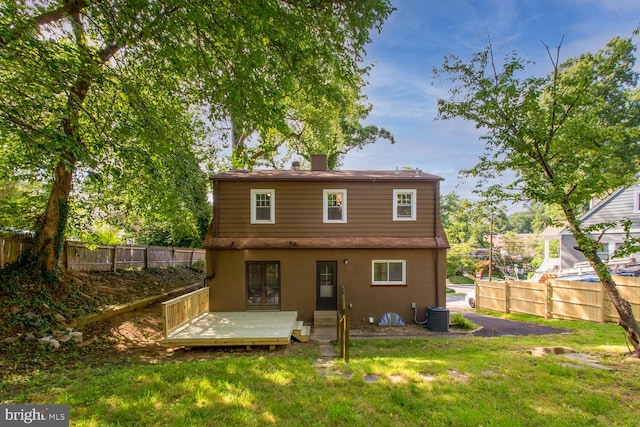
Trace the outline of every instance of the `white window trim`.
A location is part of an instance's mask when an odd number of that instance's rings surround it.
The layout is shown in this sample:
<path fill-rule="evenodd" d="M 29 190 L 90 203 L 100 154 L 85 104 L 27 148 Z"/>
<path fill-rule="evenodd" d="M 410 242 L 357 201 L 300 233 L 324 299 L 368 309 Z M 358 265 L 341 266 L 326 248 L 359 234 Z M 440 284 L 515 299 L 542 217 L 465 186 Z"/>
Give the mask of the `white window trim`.
<path fill-rule="evenodd" d="M 393 221 L 416 221 L 417 190 L 416 189 L 393 189 Z M 397 196 L 400 194 L 411 194 L 411 198 L 412 202 L 411 207 L 411 217 L 407 218 L 397 216 L 397 210 L 398 206 L 397 201 Z"/>
<path fill-rule="evenodd" d="M 347 189 L 323 189 L 323 223 L 347 223 Z M 338 220 L 328 219 L 328 195 L 336 193 L 342 193 L 343 197 L 342 206 L 342 219 Z"/>
<path fill-rule="evenodd" d="M 406 285 L 406 260 L 372 260 L 372 285 Z M 375 281 L 375 263 L 402 263 L 402 281 Z"/>
<path fill-rule="evenodd" d="M 635 190 L 634 192 L 633 211 L 635 213 L 640 213 L 640 190 Z"/>
<path fill-rule="evenodd" d="M 250 192 L 251 220 L 251 224 L 275 224 L 275 189 L 251 189 Z M 260 220 L 256 219 L 256 195 L 260 194 L 270 194 L 270 220 Z"/>

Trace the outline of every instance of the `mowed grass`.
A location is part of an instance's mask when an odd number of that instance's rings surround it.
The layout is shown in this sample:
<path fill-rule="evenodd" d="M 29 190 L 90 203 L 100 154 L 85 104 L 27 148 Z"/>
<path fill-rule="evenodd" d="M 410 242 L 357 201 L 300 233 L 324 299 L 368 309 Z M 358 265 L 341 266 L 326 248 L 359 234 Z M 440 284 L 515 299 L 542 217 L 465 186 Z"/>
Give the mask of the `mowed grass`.
<path fill-rule="evenodd" d="M 133 360 L 88 368 L 77 362 L 72 369 L 61 368 L 10 375 L 1 379 L 0 400 L 4 403 L 55 403 L 71 405 L 71 425 L 84 426 L 383 426 L 638 426 L 640 363 L 624 361 L 628 351 L 622 331 L 617 325 L 566 321 L 549 321 L 520 316 L 527 320 L 575 330 L 569 334 L 524 337 L 411 339 L 401 338 L 352 341 L 350 363 L 336 359 L 331 367 L 313 366 L 319 355 L 315 344 L 295 344 L 286 352 L 222 353 L 204 360 L 145 363 Z M 584 366 L 571 366 L 572 361 L 557 355 L 536 357 L 526 351 L 541 346 L 566 346 L 597 358 L 598 362 L 612 370 L 602 370 Z"/>

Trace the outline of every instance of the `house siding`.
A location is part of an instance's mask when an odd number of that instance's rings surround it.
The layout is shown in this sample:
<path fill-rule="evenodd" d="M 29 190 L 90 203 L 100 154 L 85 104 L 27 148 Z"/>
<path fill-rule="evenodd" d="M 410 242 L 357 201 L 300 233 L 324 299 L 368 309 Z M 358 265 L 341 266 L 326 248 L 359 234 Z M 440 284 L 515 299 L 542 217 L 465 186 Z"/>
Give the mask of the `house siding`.
<path fill-rule="evenodd" d="M 632 187 L 623 189 L 613 194 L 612 197 L 602 202 L 585 215 L 582 222 L 585 226 L 614 221 L 619 221 L 625 218 L 631 220 L 635 228 L 640 227 L 640 214 L 634 212 L 634 195 L 636 191 L 640 190 L 640 187 Z M 611 228 L 610 232 L 623 232 L 622 226 Z"/>
<path fill-rule="evenodd" d="M 208 252 L 210 307 L 211 311 L 245 311 L 247 297 L 245 263 L 253 261 L 276 261 L 280 263 L 281 295 L 280 310 L 297 310 L 299 319 L 309 323 L 313 321 L 313 314 L 316 309 L 316 261 L 337 261 L 338 270 L 337 275 L 339 295 L 341 287 L 345 289 L 345 299 L 353 324 L 366 324 L 371 316 L 377 322 L 381 316 L 388 312 L 398 313 L 406 323 L 413 323 L 414 313 L 410 303 L 416 303 L 418 310 L 418 320 L 424 320 L 427 306 L 444 306 L 446 297 L 443 286 L 438 286 L 438 282 L 443 282 L 446 274 L 446 250 L 402 249 L 290 250 L 220 250 Z M 382 259 L 406 260 L 406 285 L 372 285 L 372 261 Z"/>
<path fill-rule="evenodd" d="M 352 236 L 359 237 L 430 237 L 436 236 L 437 183 L 393 182 L 376 183 L 370 182 L 220 182 L 217 186 L 218 214 L 216 236 L 221 237 L 330 237 Z M 250 224 L 250 189 L 275 189 L 275 224 Z M 347 189 L 347 223 L 323 223 L 323 189 Z M 417 221 L 393 221 L 393 189 L 417 189 Z"/>
<path fill-rule="evenodd" d="M 625 232 L 620 222 L 625 219 L 632 220 L 632 228 L 631 237 L 640 237 L 640 213 L 634 212 L 635 204 L 635 194 L 640 188 L 636 186 L 618 190 L 605 200 L 596 205 L 581 217 L 582 226 L 586 227 L 598 224 L 616 222 L 616 226 L 608 228 L 601 236 L 600 232 L 589 235 L 590 237 L 600 239 L 600 243 L 605 246 L 610 256 L 625 239 Z M 576 249 L 577 243 L 569 229 L 565 229 L 561 234 L 560 252 L 561 270 L 571 269 L 575 264 L 586 260 L 583 254 Z M 637 260 L 640 258 L 640 254 L 636 254 L 631 257 Z"/>
<path fill-rule="evenodd" d="M 369 323 L 369 317 L 377 322 L 386 312 L 398 313 L 406 323 L 413 323 L 414 313 L 410 303 L 416 303 L 418 320 L 424 320 L 427 306 L 445 306 L 446 250 L 449 246 L 439 216 L 439 185 L 441 178 L 418 171 L 243 171 L 235 170 L 214 176 L 214 218 L 204 243 L 207 253 L 207 284 L 210 288 L 210 310 L 215 311 L 241 311 L 256 309 L 255 305 L 248 306 L 247 273 L 246 265 L 250 262 L 277 262 L 279 266 L 280 294 L 279 306 L 262 307 L 298 312 L 298 318 L 308 323 L 313 321 L 314 311 L 327 302 L 326 297 L 318 301 L 317 278 L 317 262 L 322 261 L 336 262 L 338 291 L 344 286 L 347 308 L 354 324 Z M 372 270 L 374 260 L 404 261 L 406 266 L 405 283 L 401 285 L 373 285 Z M 273 190 L 275 203 L 274 222 L 257 224 L 251 221 L 252 190 Z M 325 189 L 346 190 L 346 223 L 323 222 Z M 415 190 L 416 220 L 394 220 L 394 190 Z M 264 292 L 274 295 L 272 286 L 264 286 Z M 339 309 L 341 299 L 337 297 Z"/>

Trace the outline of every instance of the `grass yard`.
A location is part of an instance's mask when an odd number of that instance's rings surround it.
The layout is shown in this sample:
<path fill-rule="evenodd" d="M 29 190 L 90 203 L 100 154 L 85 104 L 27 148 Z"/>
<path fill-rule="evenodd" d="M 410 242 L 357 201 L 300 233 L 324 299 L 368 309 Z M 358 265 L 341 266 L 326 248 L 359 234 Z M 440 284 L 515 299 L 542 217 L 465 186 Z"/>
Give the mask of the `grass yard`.
<path fill-rule="evenodd" d="M 46 369 L 14 370 L 4 365 L 0 389 L 0 401 L 4 403 L 51 403 L 70 404 L 72 425 L 79 426 L 341 426 L 586 426 L 638 426 L 640 363 L 624 360 L 627 349 L 621 329 L 617 325 L 566 321 L 551 321 L 520 316 L 528 320 L 575 330 L 572 334 L 522 337 L 475 338 L 404 338 L 359 340 L 351 342 L 351 359 L 348 365 L 337 359 L 330 367 L 314 366 L 319 354 L 317 344 L 293 344 L 285 350 L 230 353 L 213 349 L 189 360 L 143 360 L 108 354 L 102 359 L 93 357 L 88 367 L 85 353 L 65 353 L 64 359 Z M 526 351 L 541 346 L 566 346 L 597 358 L 597 362 L 613 370 L 568 366 L 572 362 L 558 355 L 535 357 Z M 28 357 L 49 357 L 36 354 Z"/>

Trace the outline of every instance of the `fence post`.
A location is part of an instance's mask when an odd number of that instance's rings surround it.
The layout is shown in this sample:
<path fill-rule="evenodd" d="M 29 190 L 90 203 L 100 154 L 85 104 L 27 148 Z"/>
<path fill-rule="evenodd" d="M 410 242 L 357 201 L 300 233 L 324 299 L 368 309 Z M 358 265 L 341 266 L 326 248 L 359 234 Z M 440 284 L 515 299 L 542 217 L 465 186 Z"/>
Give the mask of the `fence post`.
<path fill-rule="evenodd" d="M 505 314 L 510 312 L 510 304 L 509 300 L 510 296 L 510 281 L 505 281 L 504 284 L 504 295 L 505 299 L 504 310 Z"/>
<path fill-rule="evenodd" d="M 551 301 L 553 291 L 552 284 L 551 280 L 547 279 L 545 289 L 545 318 L 552 318 L 552 299 Z"/>
<path fill-rule="evenodd" d="M 114 245 L 113 250 L 112 270 L 114 272 L 118 271 L 117 270 L 117 245 Z"/>
<path fill-rule="evenodd" d="M 4 253 L 5 241 L 4 237 L 0 236 L 0 269 L 3 269 L 4 267 Z"/>
<path fill-rule="evenodd" d="M 605 323 L 606 321 L 606 292 L 604 292 L 603 286 L 599 286 L 599 291 L 601 296 L 600 300 L 601 308 L 601 323 Z"/>

